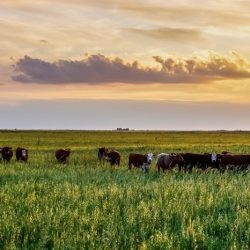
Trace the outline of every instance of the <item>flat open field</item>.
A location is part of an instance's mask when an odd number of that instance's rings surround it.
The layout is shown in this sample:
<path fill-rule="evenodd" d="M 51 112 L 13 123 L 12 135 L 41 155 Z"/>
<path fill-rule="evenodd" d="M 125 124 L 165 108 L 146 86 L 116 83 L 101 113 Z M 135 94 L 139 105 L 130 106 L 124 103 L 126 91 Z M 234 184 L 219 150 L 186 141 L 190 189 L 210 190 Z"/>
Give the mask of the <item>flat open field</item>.
<path fill-rule="evenodd" d="M 222 175 L 216 170 L 204 172 L 198 170 L 191 173 L 185 173 L 174 170 L 165 174 L 157 174 L 154 161 L 149 173 L 145 174 L 138 169 L 127 171 L 127 159 L 130 152 L 146 153 L 150 151 L 157 154 L 163 152 L 219 152 L 226 150 L 235 153 L 250 153 L 250 132 L 120 132 L 56 131 L 1 131 L 0 136 L 0 146 L 10 146 L 14 149 L 19 146 L 27 147 L 29 151 L 29 162 L 25 164 L 16 162 L 14 158 L 10 164 L 0 163 L 0 249 L 112 249 L 250 249 L 250 173 L 238 173 L 226 172 Z M 108 164 L 100 165 L 97 159 L 97 148 L 103 146 L 118 150 L 122 156 L 121 167 L 111 168 Z M 60 147 L 69 148 L 73 151 L 68 164 L 60 165 L 55 161 L 54 152 Z"/>

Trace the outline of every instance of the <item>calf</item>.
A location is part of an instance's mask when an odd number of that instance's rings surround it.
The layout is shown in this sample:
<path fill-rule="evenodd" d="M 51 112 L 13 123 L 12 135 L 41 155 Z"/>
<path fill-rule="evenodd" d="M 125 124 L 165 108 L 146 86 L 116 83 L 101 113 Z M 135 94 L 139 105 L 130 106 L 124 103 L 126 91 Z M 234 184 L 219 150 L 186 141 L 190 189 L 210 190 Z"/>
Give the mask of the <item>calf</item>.
<path fill-rule="evenodd" d="M 16 150 L 16 160 L 19 161 L 27 162 L 28 160 L 28 151 L 27 149 L 18 147 Z"/>
<path fill-rule="evenodd" d="M 164 173 L 165 171 L 166 170 L 171 170 L 174 166 L 178 164 L 179 166 L 184 164 L 185 162 L 183 158 L 180 154 L 172 154 L 162 153 L 157 156 L 157 163 L 156 165 L 158 169 L 158 171 L 159 173 L 161 168 Z"/>
<path fill-rule="evenodd" d="M 3 147 L 1 151 L 2 155 L 2 158 L 4 162 L 10 162 L 10 161 L 13 156 L 13 152 L 11 147 Z"/>
<path fill-rule="evenodd" d="M 71 150 L 69 149 L 58 149 L 57 151 L 56 149 L 55 156 L 58 162 L 62 163 L 66 163 L 66 161 L 69 156 L 71 152 Z"/>
<path fill-rule="evenodd" d="M 139 168 L 141 168 L 144 172 L 148 172 L 154 155 L 152 153 L 148 153 L 143 155 L 144 154 L 139 154 L 131 153 L 129 156 L 128 169 L 131 170 L 132 166 Z"/>

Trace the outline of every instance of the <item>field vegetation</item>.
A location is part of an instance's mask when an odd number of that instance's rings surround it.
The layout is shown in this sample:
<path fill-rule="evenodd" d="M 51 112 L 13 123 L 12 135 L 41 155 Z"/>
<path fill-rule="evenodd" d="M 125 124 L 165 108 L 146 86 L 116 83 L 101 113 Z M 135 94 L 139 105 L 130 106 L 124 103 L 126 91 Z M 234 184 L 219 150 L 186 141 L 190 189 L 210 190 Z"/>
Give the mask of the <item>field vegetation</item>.
<path fill-rule="evenodd" d="M 250 249 L 250 173 L 226 171 L 223 175 L 214 169 L 204 172 L 198 169 L 190 173 L 179 172 L 177 168 L 164 174 L 156 172 L 155 159 L 148 174 L 144 174 L 140 169 L 127 170 L 128 156 L 130 152 L 146 153 L 151 152 L 156 154 L 164 152 L 220 152 L 224 150 L 236 153 L 250 153 L 250 132 L 227 132 L 223 131 L 213 132 L 146 132 L 86 131 L 0 131 L 0 146 L 10 146 L 14 149 L 21 146 L 29 149 L 29 163 L 16 163 L 14 156 L 10 164 L 0 163 L 0 249 Z M 103 146 L 118 150 L 122 156 L 121 166 L 111 168 L 108 163 L 100 164 L 97 159 L 97 148 Z M 57 164 L 54 153 L 57 148 L 71 148 L 72 153 L 67 164 Z"/>

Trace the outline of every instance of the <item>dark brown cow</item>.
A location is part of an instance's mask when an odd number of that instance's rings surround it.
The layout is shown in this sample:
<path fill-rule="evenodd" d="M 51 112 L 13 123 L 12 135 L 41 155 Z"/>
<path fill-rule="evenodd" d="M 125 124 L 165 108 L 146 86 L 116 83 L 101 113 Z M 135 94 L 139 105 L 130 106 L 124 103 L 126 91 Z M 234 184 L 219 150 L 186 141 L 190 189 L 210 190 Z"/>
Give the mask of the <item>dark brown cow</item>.
<path fill-rule="evenodd" d="M 56 158 L 58 161 L 58 162 L 62 163 L 66 163 L 66 161 L 69 156 L 71 152 L 71 150 L 69 149 L 58 149 L 55 153 Z"/>
<path fill-rule="evenodd" d="M 132 166 L 139 168 L 141 168 L 144 172 L 148 172 L 149 168 L 153 158 L 153 153 L 142 154 L 138 154 L 132 153 L 129 156 L 128 169 L 131 170 Z"/>
<path fill-rule="evenodd" d="M 120 165 L 121 156 L 119 152 L 114 150 L 110 150 L 104 147 L 98 149 L 98 157 L 99 161 L 103 161 L 105 160 L 109 162 L 111 166 L 116 165 Z"/>
<path fill-rule="evenodd" d="M 157 156 L 157 163 L 156 165 L 158 169 L 158 171 L 159 173 L 161 168 L 164 173 L 165 171 L 166 170 L 171 170 L 174 166 L 178 164 L 179 166 L 184 164 L 185 162 L 183 158 L 180 154 L 172 154 L 162 153 Z"/>
<path fill-rule="evenodd" d="M 2 161 L 2 148 L 0 148 L 0 161 Z"/>
<path fill-rule="evenodd" d="M 179 163 L 179 170 L 183 167 L 185 171 L 192 171 L 193 167 L 196 166 L 201 169 L 206 170 L 209 166 L 215 168 L 219 168 L 219 161 L 217 158 L 217 154 L 215 153 L 210 154 L 206 153 L 202 154 L 190 153 L 181 153 L 180 155 L 182 156 L 185 162 L 183 165 L 180 165 Z"/>
<path fill-rule="evenodd" d="M 2 158 L 4 162 L 10 162 L 10 161 L 13 156 L 13 152 L 11 147 L 3 147 L 1 151 L 3 152 L 1 152 L 2 154 Z"/>
<path fill-rule="evenodd" d="M 120 165 L 121 156 L 119 152 L 114 150 L 111 151 L 106 153 L 105 159 L 109 162 L 111 166 L 116 165 L 120 166 L 118 165 Z"/>
<path fill-rule="evenodd" d="M 222 155 L 218 155 L 218 157 L 220 164 L 220 169 L 223 173 L 226 169 L 239 170 L 247 170 L 250 164 L 250 155 L 248 154 L 241 154 L 237 155 L 227 154 L 220 154 Z"/>
<path fill-rule="evenodd" d="M 27 162 L 28 160 L 28 149 L 23 148 L 19 147 L 17 148 L 15 154 L 16 152 L 16 160 L 19 161 Z"/>

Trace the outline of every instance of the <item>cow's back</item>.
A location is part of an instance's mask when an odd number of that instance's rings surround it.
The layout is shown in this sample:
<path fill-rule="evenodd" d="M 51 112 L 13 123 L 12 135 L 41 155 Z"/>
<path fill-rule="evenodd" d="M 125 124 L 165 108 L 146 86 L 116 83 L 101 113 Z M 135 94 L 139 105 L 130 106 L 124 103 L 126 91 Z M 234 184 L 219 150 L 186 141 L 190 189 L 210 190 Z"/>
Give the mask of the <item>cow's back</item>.
<path fill-rule="evenodd" d="M 147 163 L 147 159 L 146 155 L 134 153 L 130 153 L 129 156 L 129 166 L 134 165 L 135 167 L 139 167 L 143 165 L 145 163 Z"/>
<path fill-rule="evenodd" d="M 107 153 L 107 156 L 110 160 L 109 161 L 111 165 L 116 165 L 114 164 L 119 165 L 120 165 L 121 156 L 119 152 L 114 150 L 111 151 Z"/>
<path fill-rule="evenodd" d="M 158 155 L 157 158 L 157 166 L 161 168 L 168 168 L 168 167 L 170 163 L 170 155 L 165 153 L 162 153 Z"/>
<path fill-rule="evenodd" d="M 246 165 L 246 168 L 250 163 L 250 155 L 248 154 L 233 155 L 231 154 L 223 154 L 221 155 L 220 156 L 221 166 L 225 168 L 228 165 L 239 166 L 243 165 L 242 166 Z"/>
<path fill-rule="evenodd" d="M 67 157 L 69 157 L 71 150 L 70 152 L 70 148 L 69 150 L 62 149 L 58 149 L 57 151 L 56 149 L 55 155 L 56 159 L 60 162 L 66 162 Z"/>

